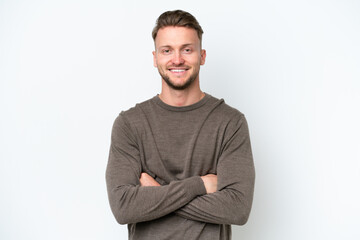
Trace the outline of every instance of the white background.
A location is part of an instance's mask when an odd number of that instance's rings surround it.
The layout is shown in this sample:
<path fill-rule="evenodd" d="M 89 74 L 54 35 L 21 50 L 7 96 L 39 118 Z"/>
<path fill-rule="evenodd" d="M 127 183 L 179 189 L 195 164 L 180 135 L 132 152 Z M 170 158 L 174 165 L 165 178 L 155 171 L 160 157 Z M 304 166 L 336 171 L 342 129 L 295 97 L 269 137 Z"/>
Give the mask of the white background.
<path fill-rule="evenodd" d="M 359 227 L 360 177 L 360 112 L 360 2 L 355 0 L 249 1 L 122 1 L 108 0 L 96 1 L 82 0 L 42 1 L 0 0 L 0 195 L 0 240 L 28 239 L 32 240 L 127 239 L 127 228 L 117 224 L 111 213 L 108 203 L 104 176 L 108 154 L 112 124 L 119 112 L 156 95 L 160 90 L 160 78 L 152 63 L 153 44 L 151 34 L 156 18 L 165 10 L 184 9 L 194 14 L 204 29 L 203 46 L 207 51 L 207 63 L 202 67 L 200 79 L 202 90 L 224 100 L 244 113 L 249 123 L 257 176 L 253 208 L 249 221 L 244 227 L 233 226 L 233 239 L 271 240 L 336 239 L 360 239 Z"/>

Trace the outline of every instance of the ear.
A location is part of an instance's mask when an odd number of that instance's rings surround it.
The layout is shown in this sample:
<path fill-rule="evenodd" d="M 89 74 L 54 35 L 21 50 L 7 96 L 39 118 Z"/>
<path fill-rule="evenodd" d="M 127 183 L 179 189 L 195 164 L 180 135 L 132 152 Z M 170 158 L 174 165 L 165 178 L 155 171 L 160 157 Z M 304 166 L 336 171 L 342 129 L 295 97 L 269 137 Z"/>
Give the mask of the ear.
<path fill-rule="evenodd" d="M 154 67 L 158 68 L 157 67 L 157 65 L 156 61 L 157 63 L 156 58 L 156 51 L 154 51 L 152 52 L 153 56 L 153 63 Z"/>
<path fill-rule="evenodd" d="M 201 52 L 201 60 L 200 64 L 203 65 L 205 64 L 206 54 L 206 50 L 202 49 Z"/>

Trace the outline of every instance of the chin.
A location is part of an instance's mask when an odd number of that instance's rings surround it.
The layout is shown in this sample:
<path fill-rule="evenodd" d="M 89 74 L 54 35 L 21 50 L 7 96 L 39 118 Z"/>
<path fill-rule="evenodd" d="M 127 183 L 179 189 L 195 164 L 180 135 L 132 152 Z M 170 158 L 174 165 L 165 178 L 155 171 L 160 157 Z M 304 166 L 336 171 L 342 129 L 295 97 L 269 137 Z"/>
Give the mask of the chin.
<path fill-rule="evenodd" d="M 185 77 L 181 79 L 176 79 L 178 78 L 173 79 L 159 71 L 160 74 L 163 80 L 171 89 L 178 90 L 184 90 L 190 87 L 195 81 L 198 75 L 199 74 L 194 74 L 190 76 Z"/>
<path fill-rule="evenodd" d="M 190 87 L 194 81 L 195 80 L 190 79 L 184 82 L 178 83 L 178 84 L 171 81 L 166 81 L 165 79 L 165 81 L 169 87 L 175 90 L 184 90 Z"/>

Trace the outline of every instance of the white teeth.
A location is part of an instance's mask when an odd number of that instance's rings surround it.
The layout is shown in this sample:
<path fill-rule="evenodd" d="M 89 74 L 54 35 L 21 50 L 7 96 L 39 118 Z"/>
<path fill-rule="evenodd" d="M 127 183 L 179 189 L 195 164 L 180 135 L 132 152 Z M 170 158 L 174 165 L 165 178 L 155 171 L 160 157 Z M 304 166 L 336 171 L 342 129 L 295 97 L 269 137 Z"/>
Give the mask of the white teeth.
<path fill-rule="evenodd" d="M 186 70 L 180 69 L 173 69 L 169 71 L 176 72 L 184 72 Z"/>

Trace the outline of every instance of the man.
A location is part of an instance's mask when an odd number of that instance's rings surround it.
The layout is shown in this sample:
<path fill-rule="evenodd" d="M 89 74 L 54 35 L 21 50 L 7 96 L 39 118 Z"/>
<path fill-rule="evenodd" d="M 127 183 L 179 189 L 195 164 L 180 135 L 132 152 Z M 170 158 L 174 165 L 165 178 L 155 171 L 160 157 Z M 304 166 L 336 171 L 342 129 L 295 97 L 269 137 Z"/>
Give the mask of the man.
<path fill-rule="evenodd" d="M 251 209 L 254 181 L 254 169 L 247 124 L 243 114 L 227 105 L 223 101 L 201 91 L 199 83 L 199 67 L 205 63 L 206 51 L 201 48 L 202 28 L 194 17 L 186 12 L 178 10 L 163 13 L 158 19 L 153 32 L 155 47 L 153 54 L 155 67 L 157 67 L 162 79 L 162 88 L 160 94 L 120 114 L 115 121 L 113 128 L 109 159 L 106 174 L 107 185 L 110 205 L 116 220 L 121 224 L 128 224 L 129 239 L 189 239 L 231 239 L 231 224 L 243 225 L 247 220 Z"/>

